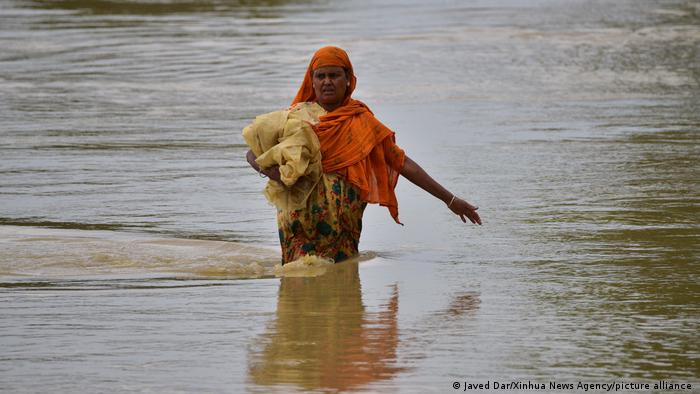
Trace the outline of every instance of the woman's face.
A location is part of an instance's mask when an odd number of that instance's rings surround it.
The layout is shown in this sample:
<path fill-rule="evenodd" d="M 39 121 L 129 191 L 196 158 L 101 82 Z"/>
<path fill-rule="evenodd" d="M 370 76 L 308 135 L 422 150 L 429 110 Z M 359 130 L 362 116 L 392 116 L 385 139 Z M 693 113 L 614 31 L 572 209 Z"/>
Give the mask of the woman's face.
<path fill-rule="evenodd" d="M 317 102 L 328 111 L 335 109 L 343 102 L 349 84 L 345 71 L 342 67 L 334 66 L 326 66 L 318 68 L 313 71 L 313 86 Z"/>

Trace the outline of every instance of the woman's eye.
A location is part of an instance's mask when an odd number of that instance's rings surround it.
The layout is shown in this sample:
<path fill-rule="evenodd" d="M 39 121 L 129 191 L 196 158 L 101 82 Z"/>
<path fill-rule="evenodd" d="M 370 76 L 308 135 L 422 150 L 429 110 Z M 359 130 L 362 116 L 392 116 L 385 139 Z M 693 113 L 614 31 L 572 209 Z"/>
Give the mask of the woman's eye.
<path fill-rule="evenodd" d="M 341 75 L 340 73 L 332 73 L 324 74 L 326 73 L 322 73 L 320 74 L 316 74 L 315 73 L 314 78 L 320 81 L 324 80 L 327 78 L 331 79 L 332 80 L 338 79 Z"/>

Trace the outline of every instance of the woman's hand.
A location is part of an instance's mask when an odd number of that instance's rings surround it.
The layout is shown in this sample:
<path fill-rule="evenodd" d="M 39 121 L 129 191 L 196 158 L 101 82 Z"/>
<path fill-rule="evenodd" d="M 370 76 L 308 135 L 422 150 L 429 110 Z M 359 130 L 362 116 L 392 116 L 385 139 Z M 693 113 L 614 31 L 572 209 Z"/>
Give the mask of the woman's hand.
<path fill-rule="evenodd" d="M 482 223 L 481 219 L 477 212 L 478 208 L 477 206 L 474 206 L 469 203 L 461 198 L 455 197 L 454 201 L 449 205 L 449 209 L 454 213 L 458 215 L 465 224 L 466 222 L 465 215 L 473 224 L 477 224 L 481 225 Z"/>
<path fill-rule="evenodd" d="M 262 174 L 266 175 L 270 179 L 278 182 L 282 184 L 281 177 L 279 170 L 279 166 L 275 165 L 275 166 L 270 167 L 261 171 Z"/>
<path fill-rule="evenodd" d="M 273 166 L 266 169 L 261 169 L 255 160 L 256 160 L 256 157 L 252 150 L 249 150 L 246 155 L 246 159 L 253 169 L 261 174 L 266 176 L 275 181 L 282 183 L 280 174 L 279 170 L 279 166 Z"/>

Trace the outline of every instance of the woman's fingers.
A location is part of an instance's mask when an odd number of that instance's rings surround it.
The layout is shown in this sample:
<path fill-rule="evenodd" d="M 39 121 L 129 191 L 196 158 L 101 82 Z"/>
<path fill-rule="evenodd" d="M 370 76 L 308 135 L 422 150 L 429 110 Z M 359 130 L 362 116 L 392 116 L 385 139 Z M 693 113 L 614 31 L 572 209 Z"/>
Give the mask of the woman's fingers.
<path fill-rule="evenodd" d="M 271 166 L 262 172 L 266 175 L 271 179 L 276 181 L 282 183 L 280 174 L 279 170 L 279 166 Z"/>
<path fill-rule="evenodd" d="M 467 203 L 468 208 L 467 215 L 467 216 L 472 223 L 481 225 L 481 221 L 480 217 L 476 211 L 479 208 L 477 207 Z"/>
<path fill-rule="evenodd" d="M 473 218 L 472 223 L 482 225 L 482 222 L 480 216 L 474 211 L 472 212 Z"/>

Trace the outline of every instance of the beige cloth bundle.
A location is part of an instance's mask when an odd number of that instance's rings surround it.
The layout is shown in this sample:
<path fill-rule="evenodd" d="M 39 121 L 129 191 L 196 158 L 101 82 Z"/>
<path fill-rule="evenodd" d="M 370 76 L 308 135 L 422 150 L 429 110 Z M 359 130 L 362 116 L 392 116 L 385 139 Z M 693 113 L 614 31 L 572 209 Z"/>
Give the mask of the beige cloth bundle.
<path fill-rule="evenodd" d="M 304 209 L 308 197 L 317 184 L 322 174 L 320 146 L 319 140 L 309 123 L 317 125 L 319 116 L 325 115 L 325 110 L 319 105 L 315 103 L 300 103 L 288 110 L 278 111 L 258 116 L 253 123 L 245 128 L 242 133 L 246 142 L 256 156 L 256 163 L 263 169 L 278 165 L 283 185 L 273 180 L 268 181 L 263 193 L 271 204 L 282 210 Z"/>

